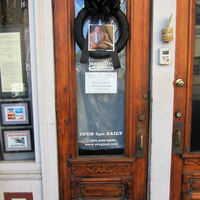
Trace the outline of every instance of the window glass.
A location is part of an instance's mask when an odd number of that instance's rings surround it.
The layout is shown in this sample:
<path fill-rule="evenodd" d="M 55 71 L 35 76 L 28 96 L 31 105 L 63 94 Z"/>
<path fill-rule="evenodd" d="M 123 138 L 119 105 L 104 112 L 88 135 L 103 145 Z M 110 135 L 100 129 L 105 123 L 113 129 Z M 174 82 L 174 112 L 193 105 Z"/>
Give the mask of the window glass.
<path fill-rule="evenodd" d="M 79 155 L 122 155 L 124 152 L 124 112 L 125 90 L 126 54 L 125 49 L 118 54 L 120 59 L 121 69 L 112 69 L 112 63 L 110 58 L 100 59 L 89 58 L 88 64 L 84 64 L 80 63 L 80 60 L 82 52 L 76 44 L 76 61 L 77 83 L 78 114 L 78 141 Z M 113 29 L 115 41 L 117 41 L 119 33 L 117 24 L 115 19 L 111 18 L 108 23 L 104 24 L 100 21 L 94 25 L 90 24 L 90 20 L 86 21 L 83 28 L 83 34 L 86 39 L 88 33 L 89 27 L 94 27 L 98 24 L 102 31 L 106 32 L 105 29 L 108 29 L 108 26 L 113 26 Z M 75 13 L 78 14 L 84 6 L 84 0 L 75 0 Z M 126 1 L 121 1 L 121 8 L 125 14 L 126 8 Z"/>
<path fill-rule="evenodd" d="M 30 54 L 29 31 L 28 8 L 28 0 L 0 0 L 0 160 L 10 161 L 11 160 L 33 160 L 35 156 L 34 149 L 34 133 L 33 128 L 32 105 L 31 76 Z"/>

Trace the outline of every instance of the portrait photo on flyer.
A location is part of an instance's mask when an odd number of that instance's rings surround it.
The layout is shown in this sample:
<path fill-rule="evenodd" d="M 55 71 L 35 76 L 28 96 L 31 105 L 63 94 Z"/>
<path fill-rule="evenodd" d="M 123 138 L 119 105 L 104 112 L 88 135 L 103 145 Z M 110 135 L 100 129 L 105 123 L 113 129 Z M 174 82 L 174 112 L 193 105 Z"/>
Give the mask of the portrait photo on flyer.
<path fill-rule="evenodd" d="M 115 51 L 115 46 L 114 29 L 114 25 L 108 24 L 104 25 L 94 24 L 89 24 L 88 29 L 89 36 L 88 45 L 88 50 L 91 51 Z"/>
<path fill-rule="evenodd" d="M 4 151 L 7 152 L 21 152 L 32 151 L 33 149 L 32 138 L 31 140 L 32 134 L 32 130 L 30 129 L 8 129 L 3 129 L 2 132 L 4 147 Z"/>
<path fill-rule="evenodd" d="M 1 124 L 4 125 L 27 125 L 30 123 L 29 114 L 29 106 L 28 102 L 16 102 L 14 103 L 2 103 L 0 104 L 1 112 Z"/>

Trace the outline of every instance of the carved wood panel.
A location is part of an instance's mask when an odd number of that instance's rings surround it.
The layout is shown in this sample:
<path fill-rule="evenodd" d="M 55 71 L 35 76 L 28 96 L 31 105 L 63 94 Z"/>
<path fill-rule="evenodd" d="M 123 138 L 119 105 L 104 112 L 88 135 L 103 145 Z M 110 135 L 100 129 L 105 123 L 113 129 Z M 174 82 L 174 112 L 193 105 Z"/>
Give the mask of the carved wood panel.
<path fill-rule="evenodd" d="M 112 163 L 113 162 L 107 163 L 104 162 L 100 163 L 91 163 L 85 162 L 87 163 L 76 164 L 72 164 L 71 162 L 71 176 L 77 176 L 81 177 L 88 176 L 88 174 L 91 176 L 127 176 L 131 176 L 131 168 L 132 164 L 130 163 L 116 163 L 118 162 Z"/>
<path fill-rule="evenodd" d="M 200 173 L 186 173 L 184 174 L 183 175 L 183 179 L 182 192 L 183 200 L 187 200 L 189 199 L 194 200 L 192 199 L 197 199 L 199 200 L 200 198 Z"/>
<path fill-rule="evenodd" d="M 200 159 L 184 159 L 184 172 L 200 172 Z"/>
<path fill-rule="evenodd" d="M 71 179 L 72 193 L 72 199 L 105 199 L 131 199 L 131 193 L 129 192 L 130 180 L 129 178 L 125 179 L 117 178 L 111 179 L 113 178 L 86 178 L 82 179 Z"/>
<path fill-rule="evenodd" d="M 196 156 L 192 156 L 186 155 L 182 157 L 184 157 L 183 164 L 183 173 L 182 194 L 182 198 L 185 200 L 200 200 L 200 160 L 197 156 L 197 158 L 193 158 Z"/>
<path fill-rule="evenodd" d="M 132 191 L 130 189 L 133 185 L 132 165 L 135 161 L 133 159 L 125 161 L 114 160 L 106 161 L 107 160 L 101 161 L 87 161 L 75 159 L 73 160 L 69 160 L 70 167 L 71 171 L 70 173 L 71 177 L 72 199 L 102 199 L 108 198 L 110 200 L 110 198 L 125 199 L 131 199 L 131 195 Z"/>

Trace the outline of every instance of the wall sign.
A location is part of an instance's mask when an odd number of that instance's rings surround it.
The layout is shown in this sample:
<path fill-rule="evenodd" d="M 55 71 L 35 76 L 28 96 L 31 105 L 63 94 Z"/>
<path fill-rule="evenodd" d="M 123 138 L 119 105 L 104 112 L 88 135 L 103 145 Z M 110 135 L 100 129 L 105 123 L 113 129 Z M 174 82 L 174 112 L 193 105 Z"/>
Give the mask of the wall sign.
<path fill-rule="evenodd" d="M 2 103 L 1 106 L 1 121 L 2 125 L 16 125 L 29 124 L 29 117 L 28 106 L 28 102 L 25 102 L 21 103 Z"/>
<path fill-rule="evenodd" d="M 2 130 L 2 134 L 4 139 L 4 146 L 5 152 L 17 152 L 26 151 L 30 151 L 32 150 L 31 137 L 31 130 L 29 129 L 21 129 L 19 130 Z"/>

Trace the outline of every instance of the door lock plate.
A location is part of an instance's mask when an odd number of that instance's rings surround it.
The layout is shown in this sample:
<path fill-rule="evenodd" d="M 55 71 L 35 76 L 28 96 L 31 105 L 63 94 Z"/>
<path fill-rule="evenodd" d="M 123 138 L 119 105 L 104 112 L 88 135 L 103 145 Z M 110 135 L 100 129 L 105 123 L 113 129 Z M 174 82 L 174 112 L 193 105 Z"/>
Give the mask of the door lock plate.
<path fill-rule="evenodd" d="M 174 122 L 173 138 L 173 153 L 176 154 L 181 154 L 182 152 L 182 146 L 181 148 L 182 144 L 181 146 L 182 140 L 182 122 L 180 121 L 176 121 L 178 122 Z"/>
<path fill-rule="evenodd" d="M 136 157 L 144 157 L 145 143 L 145 130 L 146 130 L 144 125 L 137 125 L 136 130 Z"/>

